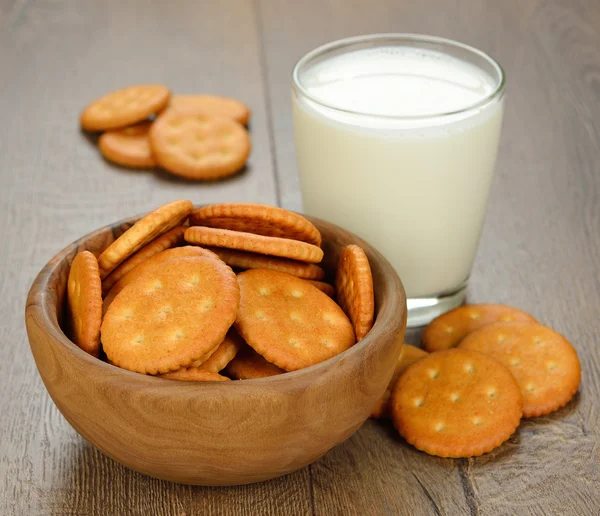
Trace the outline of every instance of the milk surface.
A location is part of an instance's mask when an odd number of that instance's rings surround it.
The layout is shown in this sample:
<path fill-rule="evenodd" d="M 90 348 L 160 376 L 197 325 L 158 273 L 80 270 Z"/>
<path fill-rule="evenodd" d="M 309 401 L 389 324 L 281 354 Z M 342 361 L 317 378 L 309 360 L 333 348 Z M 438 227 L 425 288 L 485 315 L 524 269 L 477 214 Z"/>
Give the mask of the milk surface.
<path fill-rule="evenodd" d="M 503 114 L 502 97 L 476 107 L 498 88 L 495 79 L 475 65 L 436 51 L 397 46 L 357 50 L 316 62 L 301 72 L 299 81 L 308 94 L 294 93 L 293 108 L 297 157 L 305 212 L 335 223 L 356 233 L 378 248 L 395 267 L 403 282 L 409 298 L 431 297 L 457 290 L 468 278 L 479 240 L 494 170 Z"/>

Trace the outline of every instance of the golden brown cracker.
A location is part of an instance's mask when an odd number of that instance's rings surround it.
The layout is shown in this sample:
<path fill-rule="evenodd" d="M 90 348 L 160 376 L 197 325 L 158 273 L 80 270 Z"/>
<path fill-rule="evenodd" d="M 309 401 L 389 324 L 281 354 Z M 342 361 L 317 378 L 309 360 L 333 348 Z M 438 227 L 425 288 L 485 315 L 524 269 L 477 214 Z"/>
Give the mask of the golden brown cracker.
<path fill-rule="evenodd" d="M 349 245 L 344 248 L 339 259 L 336 275 L 336 289 L 338 302 L 353 323 L 358 342 L 365 337 L 373 325 L 374 317 L 374 294 L 372 276 L 368 259 L 362 248 L 356 245 Z"/>
<path fill-rule="evenodd" d="M 164 205 L 144 216 L 112 243 L 98 258 L 101 278 L 105 278 L 116 267 L 147 244 L 162 234 L 179 225 L 186 219 L 194 207 L 190 200 L 177 200 Z"/>
<path fill-rule="evenodd" d="M 234 359 L 228 364 L 225 370 L 226 374 L 234 379 L 243 380 L 269 377 L 285 373 L 286 371 L 270 363 L 263 357 L 257 353 L 249 346 L 245 345 L 238 353 Z"/>
<path fill-rule="evenodd" d="M 220 257 L 223 261 L 233 268 L 245 270 L 250 269 L 264 269 L 273 270 L 290 274 L 304 279 L 319 280 L 325 278 L 325 271 L 320 266 L 310 263 L 306 263 L 288 259 L 262 255 L 254 253 L 223 248 L 212 247 L 208 248 Z"/>
<path fill-rule="evenodd" d="M 424 349 L 430 352 L 438 351 L 454 347 L 469 333 L 489 324 L 497 322 L 511 322 L 515 321 L 536 322 L 532 316 L 515 308 L 499 304 L 475 304 L 461 306 L 439 316 L 428 324 L 423 330 L 421 341 Z"/>
<path fill-rule="evenodd" d="M 239 288 L 234 272 L 221 261 L 205 256 L 192 256 L 168 260 L 160 267 L 155 267 L 141 273 L 116 296 L 105 314 L 101 329 L 102 343 L 107 356 L 112 362 L 120 367 L 141 373 L 152 374 L 164 373 L 186 367 L 221 343 L 236 317 L 239 301 Z"/>
<path fill-rule="evenodd" d="M 522 415 L 523 402 L 519 386 L 509 370 L 496 360 L 481 353 L 459 349 L 452 349 L 431 354 L 412 364 L 399 379 L 393 390 L 391 400 L 391 412 L 394 425 L 407 442 L 427 453 L 444 457 L 468 457 L 481 455 L 499 446 L 511 436 L 518 426 Z"/>
<path fill-rule="evenodd" d="M 314 286 L 323 292 L 331 298 L 335 298 L 335 290 L 333 286 L 325 282 L 319 281 L 309 280 L 305 280 L 307 281 L 312 285 Z"/>
<path fill-rule="evenodd" d="M 80 122 L 83 129 L 89 131 L 107 131 L 127 127 L 143 121 L 162 110 L 168 103 L 171 95 L 169 89 L 162 85 L 138 85 L 116 90 L 90 103 L 81 114 Z"/>
<path fill-rule="evenodd" d="M 557 410 L 568 403 L 577 391 L 581 380 L 581 366 L 576 352 L 573 347 L 563 336 L 552 330 L 536 323 L 521 322 L 523 323 L 497 323 L 483 327 L 464 338 L 459 345 L 459 349 L 477 351 L 488 355 L 504 364 L 512 373 L 520 386 L 524 402 L 523 416 L 529 418 L 548 414 Z"/>
<path fill-rule="evenodd" d="M 318 247 L 305 242 L 275 237 L 271 237 L 235 231 L 198 226 L 192 226 L 186 229 L 184 237 L 187 242 L 199 245 L 232 249 L 285 258 L 312 263 L 319 263 L 323 257 L 323 251 Z"/>
<path fill-rule="evenodd" d="M 99 137 L 98 144 L 100 150 L 102 154 L 107 160 L 122 166 L 133 168 L 153 168 L 156 164 L 150 146 L 148 134 L 151 122 L 143 122 L 136 125 L 120 129 L 105 132 Z"/>
<path fill-rule="evenodd" d="M 68 278 L 67 287 L 68 309 L 71 338 L 81 349 L 98 358 L 100 346 L 100 327 L 102 319 L 102 292 L 98 264 L 95 256 L 90 251 L 82 251 L 76 255 L 71 265 Z"/>
<path fill-rule="evenodd" d="M 232 328 L 228 332 L 224 339 L 214 352 L 205 360 L 201 359 L 194 362 L 191 366 L 204 370 L 217 373 L 225 368 L 229 362 L 234 359 L 236 355 L 245 343 L 244 342 L 236 331 Z"/>
<path fill-rule="evenodd" d="M 225 118 L 215 118 L 202 115 L 181 115 L 172 113 L 159 116 L 150 129 L 149 136 L 152 152 L 158 164 L 170 173 L 192 180 L 208 180 L 217 179 L 232 175 L 243 168 L 251 152 L 251 143 L 248 133 L 244 127 L 236 122 Z"/>
<path fill-rule="evenodd" d="M 229 118 L 243 125 L 247 124 L 251 115 L 251 110 L 247 105 L 233 98 L 211 95 L 174 95 L 169 104 L 168 109 L 179 114 L 194 115 L 205 115 Z"/>
<path fill-rule="evenodd" d="M 338 305 L 325 294 L 302 279 L 283 273 L 259 269 L 242 272 L 238 276 L 241 298 L 240 307 L 235 324 L 237 330 L 245 341 L 268 361 L 283 369 L 290 371 L 300 369 L 326 360 L 350 348 L 356 341 L 351 323 Z"/>
<path fill-rule="evenodd" d="M 301 215 L 281 208 L 262 204 L 250 203 L 224 203 L 204 206 L 197 209 L 190 215 L 190 225 L 196 225 L 262 235 L 303 241 L 319 247 L 322 241 L 321 233 L 310 221 Z"/>

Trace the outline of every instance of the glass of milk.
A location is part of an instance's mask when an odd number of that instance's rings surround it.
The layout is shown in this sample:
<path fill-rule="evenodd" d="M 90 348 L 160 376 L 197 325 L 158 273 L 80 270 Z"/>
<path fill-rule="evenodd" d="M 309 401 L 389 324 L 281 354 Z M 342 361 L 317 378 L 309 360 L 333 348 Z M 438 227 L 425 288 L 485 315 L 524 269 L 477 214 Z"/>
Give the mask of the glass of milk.
<path fill-rule="evenodd" d="M 462 303 L 481 233 L 494 171 L 502 123 L 505 76 L 499 64 L 483 52 L 458 42 L 435 37 L 405 34 L 383 34 L 350 38 L 328 44 L 305 55 L 296 65 L 293 72 L 293 111 L 297 159 L 305 213 L 330 221 L 359 235 L 380 250 L 395 267 L 404 285 L 408 300 L 408 326 L 418 326 Z"/>

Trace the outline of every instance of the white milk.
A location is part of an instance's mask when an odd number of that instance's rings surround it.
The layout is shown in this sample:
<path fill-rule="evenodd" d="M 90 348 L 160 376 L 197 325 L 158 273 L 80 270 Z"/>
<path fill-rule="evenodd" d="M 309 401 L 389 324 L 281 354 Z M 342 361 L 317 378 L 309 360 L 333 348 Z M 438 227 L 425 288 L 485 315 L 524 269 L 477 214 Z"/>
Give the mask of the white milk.
<path fill-rule="evenodd" d="M 502 122 L 503 104 L 501 98 L 467 113 L 443 116 L 434 115 L 462 110 L 483 100 L 497 88 L 495 80 L 480 68 L 459 59 L 431 50 L 396 46 L 357 50 L 319 61 L 300 71 L 299 81 L 312 100 L 296 91 L 293 102 L 297 157 L 305 212 L 335 223 L 356 233 L 380 250 L 395 267 L 410 298 L 433 297 L 458 290 L 468 278 L 480 236 L 493 174 Z M 406 118 L 428 116 L 424 119 Z"/>

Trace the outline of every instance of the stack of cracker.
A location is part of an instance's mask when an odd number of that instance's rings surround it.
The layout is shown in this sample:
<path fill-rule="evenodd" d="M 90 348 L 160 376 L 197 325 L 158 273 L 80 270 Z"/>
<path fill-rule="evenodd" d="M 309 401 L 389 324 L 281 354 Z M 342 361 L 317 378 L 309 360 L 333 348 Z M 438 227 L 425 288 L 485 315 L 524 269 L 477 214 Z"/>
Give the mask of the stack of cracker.
<path fill-rule="evenodd" d="M 251 113 L 246 105 L 235 99 L 210 95 L 173 95 L 165 85 L 140 85 L 117 90 L 90 103 L 81 114 L 80 122 L 83 129 L 92 132 L 102 132 L 98 140 L 99 149 L 106 159 L 122 166 L 136 168 L 150 168 L 159 167 L 172 174 L 191 180 L 213 180 L 229 176 L 243 169 L 251 151 L 250 137 L 246 129 Z"/>
<path fill-rule="evenodd" d="M 398 431 L 409 443 L 430 454 L 445 457 L 468 457 L 480 455 L 499 446 L 515 432 L 522 418 L 531 418 L 549 414 L 568 404 L 580 386 L 581 368 L 575 349 L 563 336 L 540 324 L 530 315 L 518 309 L 503 305 L 482 304 L 462 306 L 440 316 L 431 322 L 422 332 L 422 343 L 424 350 L 405 344 L 396 367 L 396 372 L 383 399 L 373 412 L 373 418 L 391 418 Z"/>
<path fill-rule="evenodd" d="M 348 349 L 369 332 L 374 320 L 374 292 L 369 264 L 362 248 L 352 245 L 343 250 L 336 276 L 338 306 L 334 285 L 324 282 L 325 272 L 319 264 L 323 257 L 320 232 L 307 218 L 280 208 L 256 204 L 218 204 L 194 210 L 191 201 L 180 200 L 164 205 L 141 219 L 96 257 L 88 251 L 81 252 L 74 259 L 68 281 L 68 300 L 72 338 L 80 347 L 95 356 L 104 356 L 113 365 L 136 372 L 171 379 L 205 381 L 243 380 L 275 375 L 304 368 L 328 359 Z"/>

